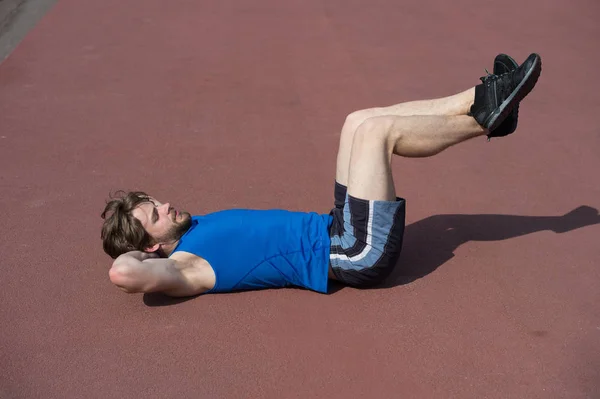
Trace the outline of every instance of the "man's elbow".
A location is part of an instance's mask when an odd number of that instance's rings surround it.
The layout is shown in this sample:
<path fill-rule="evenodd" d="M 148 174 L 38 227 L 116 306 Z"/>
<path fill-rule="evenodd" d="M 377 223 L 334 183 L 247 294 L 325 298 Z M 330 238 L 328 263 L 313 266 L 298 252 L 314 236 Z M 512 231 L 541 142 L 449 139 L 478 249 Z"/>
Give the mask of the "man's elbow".
<path fill-rule="evenodd" d="M 109 277 L 111 282 L 124 292 L 129 293 L 134 293 L 141 292 L 139 288 L 135 283 L 135 279 L 132 275 L 132 268 L 125 263 L 121 263 L 115 262 L 109 271 Z"/>

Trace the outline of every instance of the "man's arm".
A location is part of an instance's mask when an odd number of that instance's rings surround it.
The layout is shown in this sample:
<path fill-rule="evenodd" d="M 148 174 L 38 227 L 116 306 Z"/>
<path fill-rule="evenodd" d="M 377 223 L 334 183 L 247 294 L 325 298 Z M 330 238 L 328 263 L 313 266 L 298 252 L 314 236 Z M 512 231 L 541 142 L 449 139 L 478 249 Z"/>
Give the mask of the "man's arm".
<path fill-rule="evenodd" d="M 162 292 L 168 295 L 177 296 L 190 296 L 199 294 L 207 290 L 201 279 L 195 278 L 195 272 L 188 270 L 194 268 L 181 261 L 168 258 L 159 258 L 157 255 L 140 251 L 131 251 L 116 258 L 109 272 L 110 280 L 122 290 L 129 293 L 150 292 Z"/>

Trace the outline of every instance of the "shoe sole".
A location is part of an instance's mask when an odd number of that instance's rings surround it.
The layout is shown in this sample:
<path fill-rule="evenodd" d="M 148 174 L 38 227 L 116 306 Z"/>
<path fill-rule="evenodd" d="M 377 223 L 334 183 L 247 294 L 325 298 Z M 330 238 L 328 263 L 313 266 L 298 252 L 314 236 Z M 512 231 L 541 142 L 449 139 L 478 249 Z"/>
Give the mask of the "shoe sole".
<path fill-rule="evenodd" d="M 541 65 L 541 59 L 538 54 L 534 63 L 521 82 L 491 116 L 487 123 L 487 129 L 491 131 L 497 128 L 513 109 L 515 104 L 519 103 L 528 94 L 529 94 L 537 82 L 541 73 L 542 66 Z"/>
<path fill-rule="evenodd" d="M 516 104 L 508 116 L 499 124 L 498 128 L 489 134 L 487 138 L 494 137 L 503 137 L 513 133 L 517 127 L 519 104 Z M 506 54 L 499 54 L 494 60 L 493 74 L 497 75 L 501 75 L 505 73 L 508 73 L 518 68 L 518 63 L 513 58 Z"/>

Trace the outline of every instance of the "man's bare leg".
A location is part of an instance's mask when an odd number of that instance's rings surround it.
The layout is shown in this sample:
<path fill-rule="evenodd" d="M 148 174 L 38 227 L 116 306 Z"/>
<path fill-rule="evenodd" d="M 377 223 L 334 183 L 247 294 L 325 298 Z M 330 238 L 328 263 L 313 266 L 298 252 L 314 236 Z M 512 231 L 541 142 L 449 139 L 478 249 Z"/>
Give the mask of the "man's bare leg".
<path fill-rule="evenodd" d="M 395 200 L 396 196 L 391 169 L 391 158 L 393 154 L 409 157 L 425 157 L 434 155 L 454 145 L 479 136 L 485 135 L 488 131 L 482 127 L 470 116 L 463 115 L 447 116 L 430 115 L 412 116 L 391 116 L 387 115 L 369 118 L 360 125 L 354 134 L 348 172 L 348 194 L 354 197 L 371 200 L 382 200 L 391 201 Z"/>
<path fill-rule="evenodd" d="M 370 118 L 381 116 L 413 116 L 436 115 L 441 116 L 466 115 L 469 111 L 474 99 L 475 89 L 472 88 L 461 93 L 448 97 L 430 100 L 413 101 L 398 104 L 387 107 L 380 107 L 361 110 L 351 113 L 346 119 L 341 134 L 337 159 L 336 172 L 336 181 L 347 186 L 351 152 L 355 133 L 360 125 L 365 121 Z"/>

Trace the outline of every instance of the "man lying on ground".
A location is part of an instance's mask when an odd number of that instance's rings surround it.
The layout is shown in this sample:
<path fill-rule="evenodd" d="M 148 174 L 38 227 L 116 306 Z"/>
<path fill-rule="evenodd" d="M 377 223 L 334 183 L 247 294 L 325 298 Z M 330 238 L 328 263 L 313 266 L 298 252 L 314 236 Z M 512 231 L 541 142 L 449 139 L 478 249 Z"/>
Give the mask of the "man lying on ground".
<path fill-rule="evenodd" d="M 337 159 L 333 210 L 328 214 L 306 213 L 281 210 L 227 210 L 200 216 L 192 216 L 141 192 L 122 193 L 108 202 L 102 216 L 104 222 L 101 235 L 105 252 L 115 259 L 109 273 L 112 282 L 126 292 L 162 292 L 171 296 L 189 296 L 206 293 L 295 286 L 326 294 L 329 278 L 354 287 L 366 287 L 380 283 L 394 268 L 401 252 L 405 221 L 405 201 L 397 197 L 390 164 L 393 155 L 408 157 L 430 157 L 454 145 L 479 136 L 503 137 L 516 131 L 519 102 L 533 89 L 541 72 L 541 57 L 532 53 L 520 67 L 510 56 L 500 54 L 495 59 L 493 73 L 481 78 L 482 83 L 461 93 L 445 98 L 403 103 L 386 107 L 361 110 L 348 115 L 342 128 Z"/>

